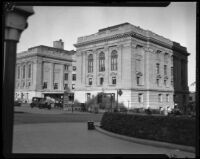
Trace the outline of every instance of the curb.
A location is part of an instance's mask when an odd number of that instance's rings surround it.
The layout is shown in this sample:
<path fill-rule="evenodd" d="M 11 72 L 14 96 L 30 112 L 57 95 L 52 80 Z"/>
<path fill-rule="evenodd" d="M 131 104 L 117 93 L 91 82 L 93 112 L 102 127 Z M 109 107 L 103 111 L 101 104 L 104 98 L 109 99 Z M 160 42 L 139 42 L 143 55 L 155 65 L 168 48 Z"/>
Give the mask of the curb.
<path fill-rule="evenodd" d="M 117 134 L 112 132 L 107 131 L 101 128 L 100 127 L 99 125 L 95 125 L 95 130 L 96 130 L 107 135 L 121 139 L 136 143 L 148 145 L 157 147 L 161 147 L 173 149 L 185 151 L 195 153 L 195 147 L 189 146 L 180 145 L 169 143 L 157 141 L 150 140 L 137 138 L 131 137 L 126 136 Z"/>

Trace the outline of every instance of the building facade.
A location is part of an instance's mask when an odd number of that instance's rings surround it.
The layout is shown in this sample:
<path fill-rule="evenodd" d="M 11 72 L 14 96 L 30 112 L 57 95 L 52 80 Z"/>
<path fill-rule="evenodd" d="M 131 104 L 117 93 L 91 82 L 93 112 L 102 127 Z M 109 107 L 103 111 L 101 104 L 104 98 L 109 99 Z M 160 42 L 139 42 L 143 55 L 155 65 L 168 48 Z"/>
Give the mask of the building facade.
<path fill-rule="evenodd" d="M 119 97 L 118 101 L 123 102 L 126 107 L 133 108 L 137 108 L 141 107 L 146 108 L 150 107 L 154 109 L 174 107 L 174 101 L 180 105 L 187 103 L 188 90 L 187 81 L 187 61 L 188 53 L 186 48 L 177 43 L 156 34 L 148 30 L 145 30 L 128 23 L 124 23 L 118 25 L 102 29 L 100 29 L 97 33 L 87 36 L 79 37 L 76 44 L 73 45 L 77 48 L 76 53 L 77 82 L 76 83 L 75 99 L 81 102 L 85 102 L 90 98 L 101 92 L 108 93 L 114 93 L 116 98 L 117 89 L 121 89 L 123 93 Z"/>
<path fill-rule="evenodd" d="M 64 50 L 64 44 L 61 40 L 53 42 L 53 47 L 45 46 L 42 45 L 30 48 L 26 51 L 17 54 L 16 70 L 15 99 L 21 99 L 27 102 L 31 102 L 32 97 L 43 97 L 48 96 L 54 98 L 62 98 L 64 91 L 68 87 L 72 90 L 72 68 L 73 70 L 72 64 L 75 61 L 71 58 L 75 53 L 75 51 L 68 51 Z"/>

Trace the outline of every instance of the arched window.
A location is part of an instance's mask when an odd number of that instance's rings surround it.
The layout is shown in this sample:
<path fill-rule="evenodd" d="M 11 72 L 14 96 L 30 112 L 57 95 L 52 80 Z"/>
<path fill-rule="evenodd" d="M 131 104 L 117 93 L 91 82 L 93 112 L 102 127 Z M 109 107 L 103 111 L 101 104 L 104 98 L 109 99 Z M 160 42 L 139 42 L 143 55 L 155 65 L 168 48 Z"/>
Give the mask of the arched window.
<path fill-rule="evenodd" d="M 99 72 L 105 71 L 105 55 L 102 51 L 99 55 Z"/>
<path fill-rule="evenodd" d="M 111 70 L 114 71 L 112 70 L 117 70 L 117 57 L 118 59 L 117 51 L 115 50 L 113 50 L 111 54 Z"/>
<path fill-rule="evenodd" d="M 88 73 L 89 73 L 93 72 L 93 55 L 91 53 L 88 57 Z"/>

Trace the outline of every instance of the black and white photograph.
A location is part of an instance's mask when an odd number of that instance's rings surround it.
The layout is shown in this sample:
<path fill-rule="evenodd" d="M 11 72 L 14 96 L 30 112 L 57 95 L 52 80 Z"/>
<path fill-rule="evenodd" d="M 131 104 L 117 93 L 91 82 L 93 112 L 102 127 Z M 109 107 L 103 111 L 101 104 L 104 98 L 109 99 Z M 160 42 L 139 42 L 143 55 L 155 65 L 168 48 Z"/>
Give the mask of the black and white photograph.
<path fill-rule="evenodd" d="M 196 134 L 197 127 L 196 122 L 197 111 L 196 104 L 197 97 L 196 86 L 196 27 L 197 2 L 171 2 L 163 6 L 131 6 L 109 5 L 105 6 L 51 5 L 22 5 L 10 2 L 4 4 L 3 75 L 3 124 L 4 132 L 3 137 L 5 154 L 71 154 L 79 155 L 94 154 L 118 155 L 122 154 L 133 155 L 164 155 L 170 158 L 193 158 L 197 156 L 196 147 L 197 143 Z"/>

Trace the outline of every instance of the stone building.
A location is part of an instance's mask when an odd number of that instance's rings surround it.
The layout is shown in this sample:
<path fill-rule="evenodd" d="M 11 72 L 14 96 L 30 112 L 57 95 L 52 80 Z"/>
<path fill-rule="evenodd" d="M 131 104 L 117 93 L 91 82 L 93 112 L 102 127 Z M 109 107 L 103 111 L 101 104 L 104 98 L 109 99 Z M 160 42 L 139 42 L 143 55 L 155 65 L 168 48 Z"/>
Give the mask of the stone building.
<path fill-rule="evenodd" d="M 70 51 L 64 50 L 64 44 L 61 40 L 53 42 L 53 47 L 46 46 L 42 45 L 30 48 L 26 51 L 17 54 L 16 71 L 15 95 L 15 99 L 21 99 L 24 101 L 31 102 L 32 97 L 42 97 L 47 96 L 55 98 L 62 98 L 64 91 L 68 86 L 72 90 L 72 63 L 75 62 L 72 57 L 75 53 L 75 51 Z"/>
<path fill-rule="evenodd" d="M 141 107 L 146 108 L 165 108 L 174 107 L 174 101 L 180 105 L 187 103 L 188 90 L 187 79 L 187 59 L 189 54 L 186 48 L 177 43 L 156 34 L 148 30 L 145 30 L 128 23 L 121 24 L 102 29 L 100 29 L 97 33 L 87 36 L 79 37 L 76 44 L 73 45 L 77 48 L 76 52 L 77 70 L 77 81 L 76 85 L 75 98 L 81 102 L 85 102 L 94 95 L 100 92 L 109 93 L 115 93 L 115 100 L 116 98 L 117 89 L 121 89 L 123 93 L 119 98 L 119 102 L 123 102 L 126 107 L 133 108 L 137 108 Z"/>

